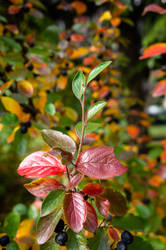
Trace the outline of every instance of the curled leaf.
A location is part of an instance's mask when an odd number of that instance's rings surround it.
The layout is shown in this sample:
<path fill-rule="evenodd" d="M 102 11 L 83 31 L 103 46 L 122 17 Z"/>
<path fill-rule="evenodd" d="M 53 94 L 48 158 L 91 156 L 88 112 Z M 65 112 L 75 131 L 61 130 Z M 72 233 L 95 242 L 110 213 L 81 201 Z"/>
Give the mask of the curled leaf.
<path fill-rule="evenodd" d="M 58 149 L 61 149 L 62 151 L 72 153 L 70 154 L 74 155 L 76 150 L 76 145 L 72 138 L 67 135 L 66 135 L 61 132 L 54 130 L 49 130 L 45 129 L 41 131 L 42 136 L 44 140 L 50 147 Z"/>
<path fill-rule="evenodd" d="M 87 211 L 87 215 L 86 220 L 84 224 L 84 228 L 88 231 L 94 233 L 96 232 L 98 224 L 96 211 L 95 210 L 92 205 L 88 202 L 86 200 Z"/>

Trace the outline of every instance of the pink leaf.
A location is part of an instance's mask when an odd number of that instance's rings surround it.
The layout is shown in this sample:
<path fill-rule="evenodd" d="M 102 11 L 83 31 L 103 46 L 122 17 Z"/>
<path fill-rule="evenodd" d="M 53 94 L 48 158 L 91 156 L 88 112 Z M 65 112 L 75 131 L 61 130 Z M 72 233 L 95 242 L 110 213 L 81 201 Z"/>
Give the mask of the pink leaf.
<path fill-rule="evenodd" d="M 83 174 L 88 176 L 89 177 L 97 178 L 102 179 L 108 179 L 112 178 L 116 176 L 120 176 L 121 175 L 127 171 L 127 167 L 123 165 L 116 159 L 113 150 L 114 149 L 107 146 L 99 146 L 97 147 L 92 147 L 82 152 L 79 157 L 77 163 L 77 170 Z"/>
<path fill-rule="evenodd" d="M 83 179 L 83 175 L 79 174 L 74 175 L 70 180 L 69 187 L 71 189 L 72 189 L 76 187 L 81 181 Z"/>
<path fill-rule="evenodd" d="M 64 202 L 64 213 L 66 221 L 71 229 L 76 233 L 79 233 L 83 228 L 83 223 L 85 222 L 87 213 L 86 204 L 84 200 L 82 195 L 79 193 L 70 193 L 66 194 Z"/>
<path fill-rule="evenodd" d="M 48 195 L 50 191 L 55 190 L 61 187 L 61 184 L 56 180 L 52 178 L 46 177 L 45 178 L 41 178 L 30 183 L 24 185 L 27 190 L 32 194 L 37 197 L 39 197 L 43 198 L 47 196 Z"/>
<path fill-rule="evenodd" d="M 166 79 L 162 79 L 164 80 L 159 81 L 154 88 L 152 95 L 154 97 L 158 97 L 166 94 Z"/>
<path fill-rule="evenodd" d="M 62 164 L 60 159 L 56 158 L 56 157 L 51 155 L 44 151 L 38 151 L 36 152 L 35 152 L 26 157 L 19 166 L 18 171 L 17 169 L 18 174 L 23 175 L 24 175 L 28 178 L 35 178 L 46 177 L 52 175 L 61 175 L 65 173 L 66 171 L 66 167 Z"/>
<path fill-rule="evenodd" d="M 152 45 L 151 45 L 147 48 L 144 50 L 143 54 L 144 55 L 139 57 L 140 60 L 143 59 L 149 58 L 157 55 L 164 54 L 166 53 L 166 43 L 157 43 Z"/>
<path fill-rule="evenodd" d="M 98 225 L 97 215 L 95 210 L 92 205 L 88 202 L 86 200 L 87 211 L 87 215 L 86 220 L 84 224 L 84 228 L 88 231 L 94 233 L 96 232 Z"/>
<path fill-rule="evenodd" d="M 95 199 L 95 203 L 98 210 L 102 216 L 107 217 L 109 212 L 110 207 L 110 203 L 109 200 L 100 196 L 96 196 Z"/>
<path fill-rule="evenodd" d="M 82 190 L 85 194 L 92 196 L 94 196 L 98 195 L 103 192 L 104 188 L 99 184 L 91 183 L 89 183 L 85 185 Z"/>
<path fill-rule="evenodd" d="M 161 14 L 165 14 L 166 13 L 166 9 L 163 8 L 156 4 L 152 4 L 148 5 L 145 7 L 143 12 L 142 15 L 143 16 L 148 12 L 153 12 Z"/>

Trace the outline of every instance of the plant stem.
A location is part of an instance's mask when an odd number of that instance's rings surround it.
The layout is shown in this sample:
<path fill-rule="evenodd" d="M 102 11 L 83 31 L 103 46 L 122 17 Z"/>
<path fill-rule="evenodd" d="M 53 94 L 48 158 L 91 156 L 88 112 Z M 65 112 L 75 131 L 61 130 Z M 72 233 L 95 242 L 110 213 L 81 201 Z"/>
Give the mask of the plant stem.
<path fill-rule="evenodd" d="M 79 102 L 81 102 L 82 110 L 82 128 L 80 142 L 79 146 L 78 153 L 76 161 L 76 165 L 78 160 L 78 159 L 81 152 L 83 141 L 84 137 L 85 123 L 85 94 L 86 88 L 84 85 L 83 96 L 83 100 Z"/>
<path fill-rule="evenodd" d="M 66 170 L 69 183 L 70 181 L 70 176 L 67 164 L 66 166 Z"/>

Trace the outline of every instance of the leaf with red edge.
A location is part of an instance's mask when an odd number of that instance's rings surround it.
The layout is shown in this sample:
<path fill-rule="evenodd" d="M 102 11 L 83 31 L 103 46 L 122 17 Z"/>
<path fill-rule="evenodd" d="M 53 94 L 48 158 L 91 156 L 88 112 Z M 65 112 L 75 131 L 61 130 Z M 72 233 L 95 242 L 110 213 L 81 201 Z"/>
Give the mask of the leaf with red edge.
<path fill-rule="evenodd" d="M 69 188 L 71 189 L 75 188 L 81 181 L 83 179 L 83 175 L 81 174 L 78 174 L 74 175 L 71 179 L 70 177 Z"/>
<path fill-rule="evenodd" d="M 109 200 L 100 196 L 96 196 L 95 199 L 95 203 L 97 208 L 99 212 L 102 216 L 107 217 L 109 212 L 110 207 L 110 203 Z"/>
<path fill-rule="evenodd" d="M 97 229 L 98 225 L 97 215 L 95 210 L 92 205 L 88 202 L 86 200 L 87 213 L 86 222 L 85 220 L 84 227 L 85 229 L 90 232 L 95 233 Z"/>
<path fill-rule="evenodd" d="M 83 223 L 85 222 L 87 213 L 86 204 L 82 195 L 81 194 L 76 192 L 77 193 L 70 193 L 66 194 L 64 202 L 64 213 L 66 221 L 69 226 L 75 233 L 79 233 L 83 228 Z"/>
<path fill-rule="evenodd" d="M 115 229 L 111 227 L 111 228 L 108 229 L 108 232 L 111 237 L 114 241 L 119 241 L 120 239 L 120 238 L 116 230 Z"/>
<path fill-rule="evenodd" d="M 152 45 L 151 45 L 147 48 L 144 50 L 143 54 L 144 55 L 139 57 L 140 60 L 143 59 L 149 58 L 157 55 L 164 54 L 166 53 L 166 43 L 157 43 Z"/>
<path fill-rule="evenodd" d="M 52 175 L 61 175 L 65 173 L 66 171 L 66 166 L 62 164 L 61 160 L 51 155 L 44 151 L 38 151 L 31 154 L 24 159 L 19 166 L 19 167 L 17 170 L 18 174 L 27 176 L 25 177 L 28 178 L 35 178 L 46 177 Z"/>
<path fill-rule="evenodd" d="M 27 190 L 32 194 L 37 197 L 39 197 L 43 198 L 47 196 L 50 192 L 50 191 L 55 190 L 61 187 L 61 184 L 56 180 L 52 178 L 46 177 L 45 178 L 41 178 L 37 180 L 33 181 L 30 183 L 24 185 Z"/>
<path fill-rule="evenodd" d="M 92 196 L 94 196 L 98 195 L 102 193 L 104 189 L 100 184 L 90 183 L 89 183 L 85 185 L 82 190 L 85 194 Z"/>
<path fill-rule="evenodd" d="M 156 4 L 150 4 L 145 7 L 143 12 L 142 15 L 143 17 L 146 13 L 150 12 L 153 12 L 161 14 L 165 14 L 166 13 L 166 9 L 163 8 Z"/>
<path fill-rule="evenodd" d="M 120 163 L 115 157 L 115 155 L 113 150 L 114 149 L 107 146 L 98 146 L 96 147 L 92 147 L 86 150 L 81 153 L 76 164 L 77 164 L 77 170 L 83 174 L 89 176 L 87 177 L 91 177 L 101 179 L 110 179 L 116 176 L 119 176 L 126 172 L 128 168 Z"/>
<path fill-rule="evenodd" d="M 154 88 L 152 95 L 154 97 L 158 97 L 166 94 L 166 79 L 162 79 L 164 80 L 159 81 Z"/>

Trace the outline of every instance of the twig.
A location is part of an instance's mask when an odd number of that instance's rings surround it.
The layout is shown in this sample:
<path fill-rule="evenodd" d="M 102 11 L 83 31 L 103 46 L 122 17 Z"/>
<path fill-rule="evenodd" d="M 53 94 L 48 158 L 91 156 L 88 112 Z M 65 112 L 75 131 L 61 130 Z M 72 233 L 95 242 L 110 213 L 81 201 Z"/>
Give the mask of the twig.
<path fill-rule="evenodd" d="M 76 165 L 78 160 L 78 159 L 81 152 L 83 141 L 84 137 L 85 123 L 85 92 L 86 88 L 87 87 L 83 86 L 83 100 L 79 102 L 81 102 L 82 110 L 82 128 L 80 142 L 79 146 L 78 153 L 76 161 Z"/>

